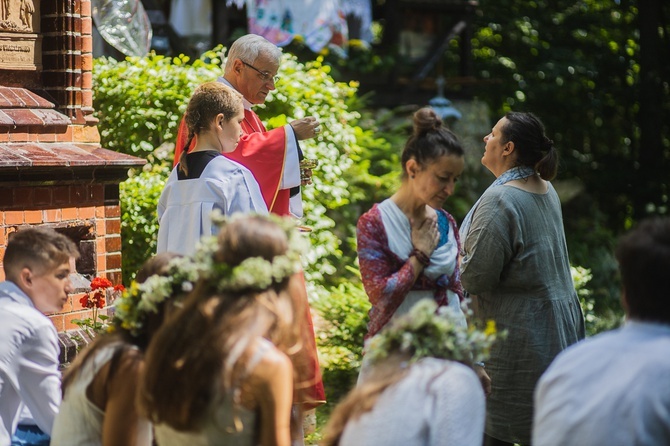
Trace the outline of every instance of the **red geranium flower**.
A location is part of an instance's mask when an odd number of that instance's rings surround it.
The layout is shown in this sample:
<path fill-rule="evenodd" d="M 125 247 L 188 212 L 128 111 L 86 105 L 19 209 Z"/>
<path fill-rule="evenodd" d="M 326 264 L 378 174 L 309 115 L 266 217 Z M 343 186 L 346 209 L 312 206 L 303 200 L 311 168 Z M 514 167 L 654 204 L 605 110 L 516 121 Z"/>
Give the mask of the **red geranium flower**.
<path fill-rule="evenodd" d="M 102 277 L 95 277 L 91 282 L 91 289 L 92 291 L 100 289 L 105 289 L 113 286 L 113 285 L 109 279 Z"/>

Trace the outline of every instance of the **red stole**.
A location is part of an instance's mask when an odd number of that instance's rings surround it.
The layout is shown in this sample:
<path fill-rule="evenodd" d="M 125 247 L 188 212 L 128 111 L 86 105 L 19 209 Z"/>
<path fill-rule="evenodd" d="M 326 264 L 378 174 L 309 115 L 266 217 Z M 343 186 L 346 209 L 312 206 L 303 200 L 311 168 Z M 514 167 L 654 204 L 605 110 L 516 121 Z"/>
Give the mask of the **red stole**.
<path fill-rule="evenodd" d="M 245 109 L 245 118 L 241 125 L 244 133 L 236 149 L 232 152 L 223 154 L 227 157 L 241 164 L 250 170 L 258 183 L 265 202 L 270 212 L 280 215 L 289 215 L 289 189 L 280 189 L 287 149 L 286 134 L 283 127 L 267 131 L 258 117 L 252 110 Z M 174 165 L 176 166 L 187 141 L 188 133 L 185 121 L 183 118 L 179 127 L 176 143 Z M 194 147 L 196 141 L 192 141 L 189 151 Z"/>

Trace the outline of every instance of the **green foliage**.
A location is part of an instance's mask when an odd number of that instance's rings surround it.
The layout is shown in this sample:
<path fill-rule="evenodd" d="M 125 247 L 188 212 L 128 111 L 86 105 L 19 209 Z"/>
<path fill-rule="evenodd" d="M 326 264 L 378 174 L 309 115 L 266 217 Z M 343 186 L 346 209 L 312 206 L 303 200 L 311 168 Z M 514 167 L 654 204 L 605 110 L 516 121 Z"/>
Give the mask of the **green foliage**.
<path fill-rule="evenodd" d="M 155 162 L 154 151 L 166 142 L 173 146 L 178 126 L 192 92 L 200 84 L 206 81 L 215 80 L 221 71 L 216 49 L 206 53 L 199 59 L 190 64 L 188 58 L 183 55 L 171 58 L 153 54 L 142 58 L 134 57 L 121 61 L 103 57 L 95 60 L 93 74 L 95 116 L 100 119 L 101 144 L 106 148 L 148 159 L 151 163 Z"/>
<path fill-rule="evenodd" d="M 667 64 L 669 47 L 659 41 L 658 54 L 651 55 L 652 59 L 665 60 L 665 71 L 650 71 L 645 82 L 643 56 L 640 51 L 642 16 L 640 9 L 658 7 L 658 11 L 670 12 L 667 1 L 663 7 L 659 2 L 621 2 L 613 0 L 559 1 L 538 0 L 534 1 L 503 0 L 479 2 L 485 12 L 475 22 L 475 36 L 472 42 L 477 72 L 480 78 L 494 80 L 477 91 L 499 115 L 510 109 L 532 111 L 543 119 L 563 158 L 562 177 L 580 178 L 591 203 L 595 202 L 607 218 L 606 225 L 616 233 L 626 228 L 632 218 L 640 218 L 648 213 L 667 213 L 669 199 L 663 176 L 670 166 L 670 108 Z M 644 146 L 641 139 L 644 122 L 657 117 L 661 122 L 652 131 L 659 135 L 657 145 Z M 641 94 L 648 82 L 666 82 L 652 101 L 647 104 Z M 575 214 L 590 217 L 593 207 L 578 209 Z M 565 219 L 569 230 L 580 231 L 583 227 L 571 225 L 571 219 Z M 661 25 L 657 30 L 659 37 L 668 31 L 668 22 L 664 30 Z M 651 110 L 651 116 L 642 114 Z"/>
<path fill-rule="evenodd" d="M 121 226 L 122 246 L 122 259 L 123 283 L 130 284 L 136 273 L 144 262 L 156 252 L 156 241 L 158 226 L 156 208 L 169 171 L 157 167 L 152 170 L 141 172 L 131 177 L 120 185 Z"/>
<path fill-rule="evenodd" d="M 313 303 L 313 307 L 317 310 L 322 320 L 322 324 L 317 334 L 317 344 L 319 348 L 321 368 L 329 404 L 334 404 L 342 398 L 355 384 L 361 361 L 364 336 L 367 331 L 367 313 L 370 308 L 370 304 L 360 282 L 341 283 L 338 287 L 332 288 Z M 358 273 L 352 269 L 353 275 Z"/>

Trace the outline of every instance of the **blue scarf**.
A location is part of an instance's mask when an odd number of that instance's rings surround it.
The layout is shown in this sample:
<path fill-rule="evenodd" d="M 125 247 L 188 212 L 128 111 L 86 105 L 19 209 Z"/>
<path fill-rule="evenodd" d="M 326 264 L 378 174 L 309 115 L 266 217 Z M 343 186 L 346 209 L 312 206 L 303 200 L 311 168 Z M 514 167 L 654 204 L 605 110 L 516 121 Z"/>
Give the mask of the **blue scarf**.
<path fill-rule="evenodd" d="M 487 191 L 492 188 L 506 183 L 510 181 L 526 178 L 536 174 L 536 172 L 533 168 L 526 166 L 517 166 L 506 171 L 498 177 L 496 179 L 487 189 Z M 486 190 L 472 207 L 464 219 L 459 231 L 462 239 L 464 242 L 467 237 L 472 221 L 473 216 L 482 198 L 486 192 Z M 466 245 L 463 241 L 462 246 Z"/>

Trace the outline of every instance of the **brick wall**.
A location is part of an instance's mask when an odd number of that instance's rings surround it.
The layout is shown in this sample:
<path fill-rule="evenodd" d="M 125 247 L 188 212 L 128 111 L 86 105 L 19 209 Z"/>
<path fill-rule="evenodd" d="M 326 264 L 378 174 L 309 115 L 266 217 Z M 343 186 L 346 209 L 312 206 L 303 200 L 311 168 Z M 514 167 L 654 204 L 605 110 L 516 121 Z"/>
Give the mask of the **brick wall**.
<path fill-rule="evenodd" d="M 63 310 L 51 318 L 58 331 L 66 331 L 78 328 L 71 320 L 91 317 L 91 311 L 82 308 L 79 300 L 87 289 L 88 281 L 95 275 L 109 278 L 114 284 L 121 283 L 121 256 L 120 211 L 118 200 L 110 199 L 104 197 L 118 197 L 118 184 L 72 184 L 51 186 L 18 186 L 6 188 L 0 185 L 0 237 L 0 258 L 4 257 L 4 251 L 11 233 L 26 227 L 35 225 L 51 227 L 73 238 L 79 238 L 78 243 L 83 256 L 78 263 L 77 268 L 79 272 L 84 274 L 84 278 L 78 283 L 79 289 L 72 294 Z M 0 279 L 5 280 L 4 271 L 0 270 Z"/>
<path fill-rule="evenodd" d="M 91 317 L 91 310 L 82 308 L 79 300 L 88 289 L 90 279 L 96 276 L 106 277 L 115 284 L 121 283 L 121 253 L 119 183 L 127 178 L 128 168 L 142 166 L 145 160 L 101 148 L 92 99 L 92 25 L 90 0 L 35 0 L 39 23 L 35 23 L 34 29 L 42 38 L 41 69 L 32 72 L 8 69 L 0 70 L 0 260 L 12 233 L 28 226 L 41 225 L 49 226 L 69 236 L 79 244 L 82 257 L 77 264 L 76 289 L 63 310 L 50 317 L 61 337 L 61 363 L 68 363 L 78 348 L 89 340 L 71 320 Z M 4 271 L 0 267 L 0 279 L 4 281 Z"/>

